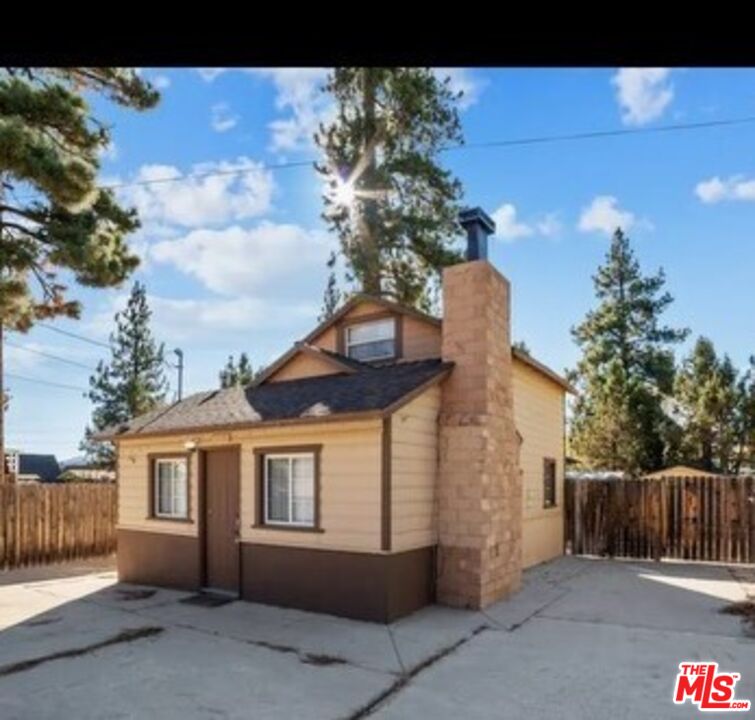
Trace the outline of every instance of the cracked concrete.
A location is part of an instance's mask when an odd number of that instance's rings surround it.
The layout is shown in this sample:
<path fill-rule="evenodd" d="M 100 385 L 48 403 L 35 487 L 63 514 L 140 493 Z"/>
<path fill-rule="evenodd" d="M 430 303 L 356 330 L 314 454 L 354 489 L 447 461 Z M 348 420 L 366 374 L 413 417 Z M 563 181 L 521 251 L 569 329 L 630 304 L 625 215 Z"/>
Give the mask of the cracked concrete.
<path fill-rule="evenodd" d="M 714 659 L 725 669 L 743 673 L 736 695 L 755 700 L 755 641 L 744 634 L 740 618 L 719 612 L 727 604 L 744 600 L 755 592 L 753 569 L 670 563 L 655 564 L 563 558 L 526 572 L 523 592 L 480 613 L 433 606 L 387 626 L 241 602 L 210 609 L 181 603 L 190 593 L 117 585 L 114 574 L 98 567 L 87 573 L 80 568 L 68 576 L 60 565 L 47 578 L 43 572 L 0 575 L 0 666 L 21 668 L 8 677 L 0 677 L 0 718 L 90 718 L 360 718 L 450 717 L 481 718 L 549 718 L 694 717 L 693 707 L 675 707 L 670 700 L 677 663 L 686 659 Z M 149 627 L 164 629 L 159 635 L 124 642 L 112 642 Z M 46 661 L 24 665 L 38 657 Z"/>

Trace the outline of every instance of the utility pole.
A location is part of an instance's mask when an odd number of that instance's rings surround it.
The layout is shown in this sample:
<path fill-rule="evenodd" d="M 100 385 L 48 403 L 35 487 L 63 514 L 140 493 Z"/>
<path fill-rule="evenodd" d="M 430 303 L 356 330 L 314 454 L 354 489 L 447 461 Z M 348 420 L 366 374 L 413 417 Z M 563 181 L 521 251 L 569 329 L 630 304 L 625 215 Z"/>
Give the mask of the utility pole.
<path fill-rule="evenodd" d="M 179 401 L 182 399 L 183 391 L 183 383 L 184 361 L 184 352 L 180 349 L 175 349 L 174 352 L 178 359 L 177 364 L 178 383 L 177 398 Z"/>

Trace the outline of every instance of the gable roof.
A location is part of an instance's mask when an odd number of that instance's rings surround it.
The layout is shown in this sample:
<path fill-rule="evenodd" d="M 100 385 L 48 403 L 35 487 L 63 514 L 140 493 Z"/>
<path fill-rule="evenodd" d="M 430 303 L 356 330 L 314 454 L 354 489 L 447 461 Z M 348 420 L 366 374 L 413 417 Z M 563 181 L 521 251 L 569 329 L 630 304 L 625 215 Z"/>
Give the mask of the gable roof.
<path fill-rule="evenodd" d="M 534 370 L 544 375 L 567 392 L 574 395 L 578 394 L 575 388 L 564 378 L 537 360 L 528 353 L 512 346 L 512 356 L 516 359 L 526 364 Z"/>
<path fill-rule="evenodd" d="M 443 321 L 439 318 L 405 306 L 382 297 L 363 293 L 356 293 L 332 316 L 324 321 L 305 337 L 303 342 L 309 344 L 331 326 L 335 324 L 358 305 L 367 302 L 379 305 L 389 310 L 419 319 L 419 320 L 440 326 Z"/>
<path fill-rule="evenodd" d="M 33 454 L 21 453 L 19 456 L 19 463 L 18 476 L 37 476 L 42 482 L 55 482 L 60 474 L 60 468 L 55 455 L 49 454 Z"/>
<path fill-rule="evenodd" d="M 253 427 L 262 425 L 322 422 L 333 420 L 356 419 L 389 415 L 425 389 L 445 378 L 453 364 L 433 359 L 376 366 L 359 363 L 360 367 L 349 374 L 326 375 L 198 393 L 172 405 L 140 416 L 120 426 L 98 433 L 97 439 L 115 439 L 184 432 Z"/>
<path fill-rule="evenodd" d="M 329 364 L 338 372 L 352 373 L 365 364 L 339 354 L 301 341 L 295 343 L 291 348 L 263 371 L 254 381 L 253 385 L 261 385 L 282 368 L 297 355 L 304 354 Z"/>

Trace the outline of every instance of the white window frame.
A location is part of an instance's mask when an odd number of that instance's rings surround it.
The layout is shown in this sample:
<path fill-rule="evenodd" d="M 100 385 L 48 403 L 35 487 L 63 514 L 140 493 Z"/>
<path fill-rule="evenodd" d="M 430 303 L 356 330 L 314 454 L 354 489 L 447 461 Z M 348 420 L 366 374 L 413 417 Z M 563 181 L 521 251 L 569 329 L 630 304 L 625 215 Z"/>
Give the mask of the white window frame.
<path fill-rule="evenodd" d="M 392 334 L 391 339 L 393 343 L 393 351 L 389 354 L 367 358 L 363 360 L 366 362 L 395 358 L 397 353 L 397 323 L 395 317 L 375 319 L 362 322 L 357 322 L 350 325 L 346 326 L 344 334 L 345 353 L 347 357 L 351 357 L 351 348 L 356 346 L 365 345 L 382 341 L 380 340 L 365 340 L 357 342 L 352 342 L 350 337 L 352 330 L 372 325 L 390 323 L 392 328 Z"/>
<path fill-rule="evenodd" d="M 316 464 L 316 457 L 314 452 L 302 452 L 298 453 L 272 453 L 263 455 L 264 469 L 263 498 L 264 514 L 264 524 L 274 526 L 308 528 L 315 528 L 317 509 L 314 505 L 317 501 L 316 492 L 317 473 Z M 313 503 L 312 520 L 307 522 L 293 521 L 293 478 L 292 467 L 294 458 L 310 458 L 312 462 L 312 493 Z M 288 514 L 289 520 L 271 519 L 269 513 L 269 460 L 288 459 Z"/>
<path fill-rule="evenodd" d="M 189 516 L 189 474 L 188 459 L 185 457 L 177 456 L 173 457 L 156 458 L 154 461 L 153 480 L 153 513 L 154 517 L 162 519 L 179 520 L 186 520 Z M 175 474 L 172 479 L 171 496 L 172 512 L 161 511 L 160 506 L 160 465 L 184 465 L 184 505 L 185 509 L 183 513 L 175 512 L 175 484 L 177 481 Z"/>

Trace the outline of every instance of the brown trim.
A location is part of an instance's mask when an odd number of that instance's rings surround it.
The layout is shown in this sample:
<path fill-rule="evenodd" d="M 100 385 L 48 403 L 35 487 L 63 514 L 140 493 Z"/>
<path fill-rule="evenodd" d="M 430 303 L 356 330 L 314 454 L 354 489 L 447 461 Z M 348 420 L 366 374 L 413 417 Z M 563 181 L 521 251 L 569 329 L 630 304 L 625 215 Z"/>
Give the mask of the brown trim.
<path fill-rule="evenodd" d="M 310 444 L 306 445 L 266 446 L 254 448 L 255 466 L 255 523 L 251 526 L 258 529 L 302 532 L 324 532 L 321 526 L 321 464 L 322 444 Z M 273 524 L 265 522 L 264 504 L 264 468 L 265 456 L 273 454 L 296 454 L 298 453 L 311 453 L 314 457 L 314 517 L 312 526 L 291 526 L 283 524 Z"/>
<path fill-rule="evenodd" d="M 337 341 L 338 353 L 348 357 L 346 342 L 346 329 L 353 326 L 387 319 L 393 319 L 394 323 L 394 355 L 390 358 L 382 358 L 380 362 L 386 361 L 392 359 L 396 360 L 401 358 L 401 350 L 403 346 L 403 339 L 401 335 L 403 331 L 403 324 L 401 315 L 394 311 L 381 311 L 379 312 L 369 313 L 345 319 L 337 324 Z M 363 362 L 368 363 L 371 361 L 364 361 Z"/>
<path fill-rule="evenodd" d="M 428 547 L 392 554 L 367 553 L 241 542 L 242 565 L 247 571 L 243 573 L 242 598 L 252 601 L 383 623 L 390 622 L 417 610 L 434 601 L 435 547 Z"/>
<path fill-rule="evenodd" d="M 512 357 L 522 362 L 534 370 L 545 376 L 570 394 L 577 395 L 577 390 L 565 379 L 530 355 L 517 348 L 511 347 Z"/>
<path fill-rule="evenodd" d="M 391 551 L 392 538 L 392 418 L 389 416 L 383 419 L 381 442 L 381 551 Z"/>
<path fill-rule="evenodd" d="M 161 452 L 147 454 L 149 479 L 148 486 L 148 515 L 147 519 L 160 521 L 171 522 L 193 523 L 191 497 L 191 471 L 192 467 L 191 460 L 191 453 L 187 452 Z M 186 490 L 187 496 L 187 512 L 185 518 L 165 517 L 157 515 L 155 509 L 155 469 L 157 460 L 168 460 L 170 459 L 185 459 L 187 467 L 187 486 Z"/>
<path fill-rule="evenodd" d="M 117 533 L 118 550 L 117 555 L 118 578 L 120 582 L 125 582 L 189 590 L 197 590 L 200 586 L 200 570 L 198 537 L 192 536 L 118 528 Z"/>
<path fill-rule="evenodd" d="M 382 411 L 382 415 L 386 417 L 391 415 L 433 386 L 441 382 L 446 379 L 453 369 L 452 365 L 445 370 L 426 381 L 409 392 L 387 407 Z"/>

